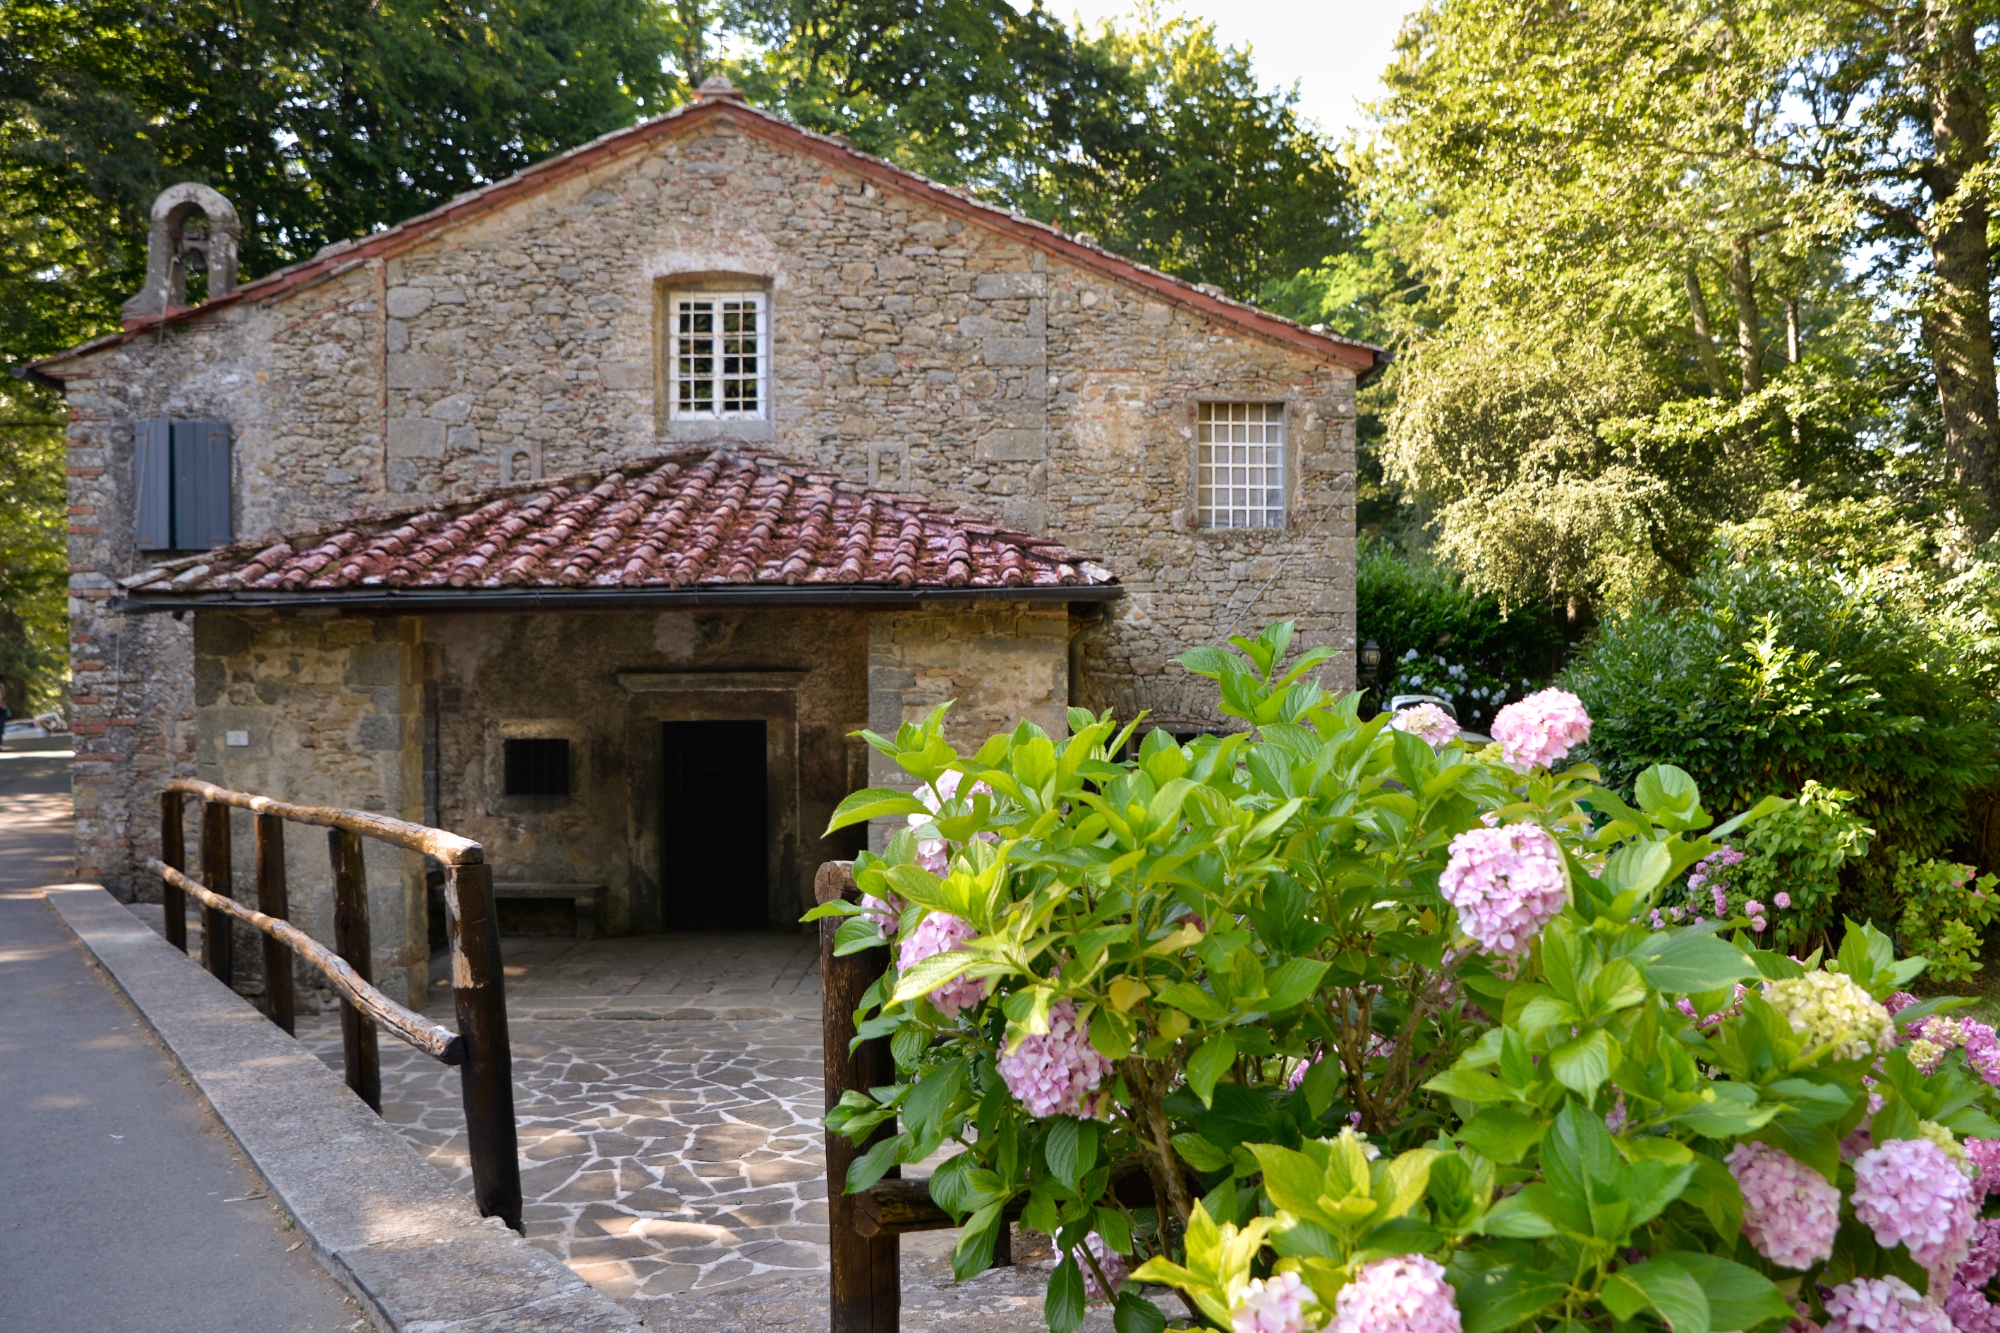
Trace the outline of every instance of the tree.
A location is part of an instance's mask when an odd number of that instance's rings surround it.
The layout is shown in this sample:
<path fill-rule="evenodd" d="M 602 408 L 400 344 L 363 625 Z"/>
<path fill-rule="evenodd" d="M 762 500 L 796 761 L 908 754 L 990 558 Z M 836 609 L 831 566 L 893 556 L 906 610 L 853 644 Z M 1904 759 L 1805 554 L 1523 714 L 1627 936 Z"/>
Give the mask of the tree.
<path fill-rule="evenodd" d="M 364 234 L 676 101 L 684 90 L 664 61 L 681 39 L 672 12 L 644 0 L 519 0 L 473 7 L 454 0 L 173 0 L 21 0 L 0 10 L 0 234 L 29 242 L 0 263 L 0 354 L 12 360 L 47 352 L 115 324 L 116 304 L 136 287 L 143 265 L 147 212 L 157 191 L 175 180 L 196 179 L 228 194 L 245 220 L 242 265 L 251 276 L 308 256 L 328 242 Z"/>
<path fill-rule="evenodd" d="M 60 418 L 41 412 L 0 386 L 0 516 L 0 615 L 0 684 L 16 714 L 64 703 L 68 675 L 66 594 L 69 569 L 66 548 L 67 501 L 63 467 L 64 439 Z"/>
<path fill-rule="evenodd" d="M 1836 494 L 1881 486 L 1883 446 L 1924 443 L 1926 375 L 1905 356 L 1903 328 L 1880 320 L 1876 294 L 1851 271 L 1857 245 L 1850 195 L 1826 174 L 1794 169 L 1802 25 L 1773 7 L 1705 6 L 1685 0 L 1436 0 L 1405 27 L 1367 179 L 1377 229 L 1416 281 L 1409 299 L 1388 309 L 1407 337 L 1384 455 L 1388 472 L 1431 518 L 1444 556 L 1505 601 L 1551 596 L 1579 611 L 1668 589 L 1695 569 L 1716 523 L 1748 518 L 1771 489 L 1805 479 Z"/>
<path fill-rule="evenodd" d="M 738 9 L 728 18 L 760 45 L 740 69 L 753 98 L 810 127 L 846 135 L 862 148 L 1072 231 L 1091 233 L 1110 249 L 1244 299 L 1349 245 L 1356 225 L 1352 189 L 1328 142 L 1296 113 L 1296 94 L 1261 90 L 1247 49 L 1222 47 L 1212 26 L 1141 9 L 1133 26 L 1066 31 L 1037 3 L 1021 11 L 1005 0 L 843 0 L 831 5 L 796 1 Z"/>

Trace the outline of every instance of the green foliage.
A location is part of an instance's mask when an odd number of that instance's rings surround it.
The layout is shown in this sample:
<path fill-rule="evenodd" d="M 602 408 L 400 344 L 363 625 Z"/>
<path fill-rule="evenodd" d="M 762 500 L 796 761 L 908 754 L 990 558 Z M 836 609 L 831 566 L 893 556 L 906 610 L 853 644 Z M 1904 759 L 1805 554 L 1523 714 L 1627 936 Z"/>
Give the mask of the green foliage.
<path fill-rule="evenodd" d="M 15 715 L 63 706 L 67 701 L 68 660 L 66 595 L 69 570 L 66 547 L 67 501 L 64 470 L 65 444 L 61 418 L 46 408 L 41 395 L 23 395 L 0 388 L 0 415 L 10 416 L 18 425 L 0 425 L 0 684 Z M 48 420 L 46 425 L 31 424 L 39 417 Z"/>
<path fill-rule="evenodd" d="M 827 1124 L 858 1142 L 890 1129 L 854 1166 L 850 1191 L 948 1148 L 931 1196 L 963 1224 L 955 1266 L 975 1272 L 1010 1206 L 1057 1245 L 1045 1314 L 1052 1330 L 1074 1329 L 1085 1312 L 1077 1252 L 1089 1233 L 1138 1261 L 1135 1277 L 1176 1288 L 1197 1325 L 1227 1329 L 1251 1278 L 1295 1271 L 1328 1310 L 1371 1260 L 1418 1253 L 1444 1261 L 1469 1330 L 1628 1326 L 1655 1315 L 1680 1330 L 1777 1328 L 1827 1283 L 1888 1272 L 1924 1283 L 1908 1255 L 1843 1240 L 1837 1259 L 1802 1276 L 1773 1269 L 1741 1237 L 1745 1203 L 1723 1159 L 1749 1138 L 1772 1144 L 1851 1188 L 1839 1143 L 1868 1117 L 1870 1075 L 1880 1074 L 1874 1138 L 1999 1133 L 1992 1093 L 1953 1052 L 1927 1077 L 1881 1037 L 1892 1025 L 1879 1002 L 1921 971 L 1876 930 L 1849 923 L 1834 960 L 1800 962 L 1705 928 L 1652 929 L 1648 919 L 1678 876 L 1780 803 L 1713 826 L 1693 778 L 1667 766 L 1637 774 L 1628 805 L 1587 765 L 1521 772 L 1454 742 L 1435 752 L 1312 681 L 1323 652 L 1288 660 L 1290 625 L 1183 655 L 1251 730 L 1181 745 L 1154 731 L 1131 759 L 1115 761 L 1131 731 L 1077 709 L 1065 740 L 1024 724 L 962 756 L 942 739 L 943 712 L 868 741 L 922 785 L 918 794 L 873 788 L 844 801 L 831 827 L 906 815 L 913 826 L 853 868 L 864 902 L 827 904 L 843 949 L 903 945 L 856 1015 L 862 1038 L 887 1037 L 898 1062 L 893 1085 L 847 1094 Z M 1572 897 L 1516 958 L 1482 953 L 1439 888 L 1457 837 L 1495 822 L 1544 829 L 1560 850 Z M 1014 1064 L 1066 1020 L 1105 1064 L 1068 1105 L 1038 1118 L 1018 1098 Z M 1842 996 L 1853 1031 L 1802 1031 L 1754 983 L 1813 971 Z M 956 946 L 916 959 L 909 949 L 937 913 L 970 928 Z M 1153 1208 L 1111 1184 L 1138 1171 L 1154 1182 Z"/>
<path fill-rule="evenodd" d="M 1738 840 L 1746 859 L 1737 869 L 1736 884 L 1744 897 L 1772 907 L 1779 924 L 1772 946 L 1796 954 L 1830 943 L 1843 867 L 1866 856 L 1875 834 L 1850 809 L 1856 794 L 1827 787 L 1808 779 L 1796 799 L 1750 826 Z M 1781 892 L 1790 898 L 1790 908 L 1774 909 Z"/>
<path fill-rule="evenodd" d="M 1745 809 L 1763 792 L 1799 793 L 1809 779 L 1855 793 L 1853 810 L 1890 856 L 1939 857 L 1964 833 L 1966 798 L 1992 783 L 1997 743 L 1991 667 L 1967 620 L 1946 614 L 1885 574 L 1845 575 L 1822 565 L 1769 562 L 1734 564 L 1718 558 L 1688 584 L 1685 604 L 1649 601 L 1608 619 L 1563 678 L 1594 718 L 1589 755 L 1621 789 L 1651 764 L 1673 763 L 1688 771 L 1722 809 Z M 1886 923 L 1894 919 L 1886 861 L 1861 862 L 1861 898 L 1853 906 Z"/>
<path fill-rule="evenodd" d="M 1922 180 L 1928 128 L 1896 138 L 1878 131 L 1924 101 L 1870 102 L 1864 132 L 1840 115 L 1791 115 L 1793 105 L 1849 106 L 1847 77 L 1922 80 L 1923 59 L 1883 59 L 1887 47 L 1925 29 L 1914 7 L 1814 9 L 1783 0 L 1717 9 L 1661 0 L 1434 0 L 1405 24 L 1372 151 L 1357 158 L 1377 263 L 1323 266 L 1322 298 L 1388 322 L 1401 346 L 1384 470 L 1437 532 L 1439 557 L 1508 602 L 1540 597 L 1581 606 L 1622 606 L 1671 591 L 1698 568 L 1716 525 L 1751 519 L 1766 494 L 1805 481 L 1832 498 L 1868 496 L 1891 473 L 1920 472 L 1934 489 L 1948 472 L 1937 446 L 1938 387 L 1912 352 L 1925 257 L 1913 247 L 1882 248 L 1878 227 L 1907 231 L 1924 206 L 1891 217 L 1885 182 Z M 1373 290 L 1353 291 L 1352 277 L 1366 271 Z"/>
<path fill-rule="evenodd" d="M 143 270 L 147 212 L 158 189 L 177 180 L 201 180 L 228 195 L 244 219 L 243 271 L 249 277 L 306 257 L 328 242 L 356 237 L 675 102 L 682 90 L 662 62 L 678 36 L 669 12 L 644 0 L 517 0 L 470 9 L 433 0 L 298 5 L 180 0 L 168 7 L 128 0 L 29 1 L 0 14 L 0 233 L 33 241 L 0 265 L 0 360 L 46 353 L 116 324 L 117 303 L 135 291 Z"/>
<path fill-rule="evenodd" d="M 2000 911 L 2000 897 L 1993 896 L 1997 878 L 1991 874 L 1975 879 L 1973 867 L 1944 861 L 1904 858 L 1895 869 L 1895 890 L 1903 909 L 1897 932 L 1903 949 L 1928 959 L 1927 973 L 1933 981 L 1950 984 L 1967 981 L 1983 967 L 1980 961 L 1986 931 Z"/>
<path fill-rule="evenodd" d="M 1129 24 L 1067 31 L 1037 2 L 1022 10 L 1004 0 L 846 0 L 835 6 L 792 0 L 787 4 L 743 7 L 737 20 L 760 48 L 741 68 L 751 95 L 805 125 L 846 135 L 864 148 L 949 183 L 959 183 L 1066 230 L 1090 233 L 1111 249 L 1188 280 L 1211 283 L 1244 300 L 1347 247 L 1356 225 L 1352 188 L 1328 141 L 1296 113 L 1296 94 L 1260 88 L 1247 50 L 1218 44 L 1213 26 L 1142 6 Z"/>
<path fill-rule="evenodd" d="M 1388 542 L 1363 536 L 1359 544 L 1356 580 L 1357 638 L 1374 641 L 1383 652 L 1384 683 L 1377 691 L 1383 700 L 1397 693 L 1434 693 L 1453 700 L 1462 723 L 1475 728 L 1488 724 L 1500 705 L 1551 676 L 1565 646 L 1549 607 L 1523 607 L 1508 616 L 1495 597 L 1473 593 L 1453 571 L 1400 553 Z"/>

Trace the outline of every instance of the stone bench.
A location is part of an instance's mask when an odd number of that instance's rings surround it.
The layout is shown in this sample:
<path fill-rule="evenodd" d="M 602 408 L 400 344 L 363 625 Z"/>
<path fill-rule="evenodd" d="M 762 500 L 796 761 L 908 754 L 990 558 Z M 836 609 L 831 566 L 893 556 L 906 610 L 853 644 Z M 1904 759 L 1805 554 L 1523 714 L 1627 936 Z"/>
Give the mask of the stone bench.
<path fill-rule="evenodd" d="M 574 904 L 576 926 L 575 936 L 578 940 L 597 938 L 605 915 L 608 886 L 601 884 L 576 884 L 541 882 L 496 882 L 491 886 L 496 902 L 528 900 L 571 900 Z"/>

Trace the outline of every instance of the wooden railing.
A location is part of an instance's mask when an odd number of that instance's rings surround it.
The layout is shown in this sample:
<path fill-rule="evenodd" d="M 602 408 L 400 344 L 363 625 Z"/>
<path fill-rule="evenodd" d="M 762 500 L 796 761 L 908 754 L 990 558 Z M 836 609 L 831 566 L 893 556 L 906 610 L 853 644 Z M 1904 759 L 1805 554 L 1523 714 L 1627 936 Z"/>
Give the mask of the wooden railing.
<path fill-rule="evenodd" d="M 476 1204 L 482 1216 L 497 1216 L 519 1232 L 522 1202 L 503 978 L 490 871 L 480 844 L 447 832 L 367 812 L 295 805 L 179 777 L 162 794 L 162 856 L 147 863 L 162 879 L 166 938 L 187 952 L 186 900 L 192 896 L 203 908 L 203 963 L 225 986 L 234 983 L 233 918 L 261 931 L 266 1013 L 289 1034 L 294 1032 L 293 954 L 315 968 L 339 995 L 346 1083 L 379 1115 L 382 1105 L 377 1027 L 460 1072 Z M 455 1033 L 391 999 L 372 984 L 366 874 L 361 843 L 363 836 L 428 855 L 443 865 L 452 980 L 459 1030 Z M 289 922 L 283 828 L 288 821 L 327 828 L 334 894 L 334 947 L 331 951 Z M 256 909 L 233 897 L 230 809 L 248 810 L 255 818 Z M 187 876 L 183 818 L 188 798 L 202 802 L 200 881 Z"/>

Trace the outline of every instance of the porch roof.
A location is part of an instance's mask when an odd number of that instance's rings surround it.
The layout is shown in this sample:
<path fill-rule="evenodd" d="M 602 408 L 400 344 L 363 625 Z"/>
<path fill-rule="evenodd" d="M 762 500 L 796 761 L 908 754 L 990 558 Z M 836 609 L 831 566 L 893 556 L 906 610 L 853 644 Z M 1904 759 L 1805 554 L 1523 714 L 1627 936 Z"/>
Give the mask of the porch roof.
<path fill-rule="evenodd" d="M 126 608 L 164 611 L 202 605 L 349 605 L 360 608 L 572 606 L 666 602 L 765 604 L 892 603 L 933 600 L 1100 600 L 1121 594 L 1112 573 L 1059 543 L 1009 531 L 916 498 L 872 490 L 829 476 L 796 470 L 752 449 L 701 447 L 554 480 L 514 485 L 450 506 L 355 518 L 329 528 L 238 544 L 158 566 L 122 581 Z"/>

